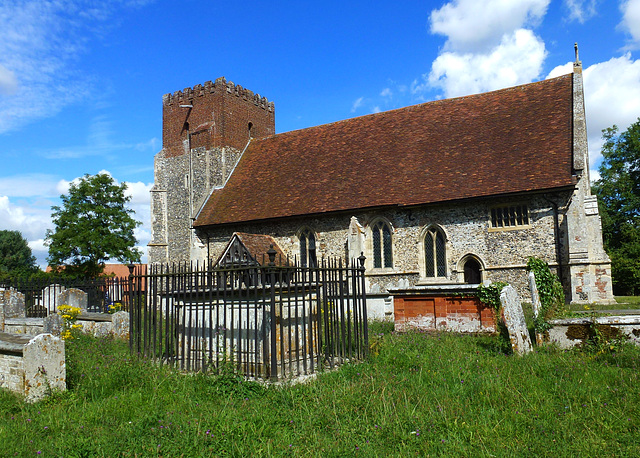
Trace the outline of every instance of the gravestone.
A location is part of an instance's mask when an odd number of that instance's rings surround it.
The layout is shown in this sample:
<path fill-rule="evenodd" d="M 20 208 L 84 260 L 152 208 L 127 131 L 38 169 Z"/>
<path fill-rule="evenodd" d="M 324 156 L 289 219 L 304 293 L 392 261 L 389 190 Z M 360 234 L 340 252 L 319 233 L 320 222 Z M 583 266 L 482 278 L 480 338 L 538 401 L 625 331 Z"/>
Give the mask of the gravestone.
<path fill-rule="evenodd" d="M 500 299 L 503 311 L 504 318 L 509 332 L 510 339 L 514 353 L 521 355 L 532 351 L 532 346 L 523 311 L 520 299 L 516 291 L 512 286 L 508 285 L 502 291 L 500 295 Z"/>
<path fill-rule="evenodd" d="M 57 313 L 53 313 L 44 318 L 43 323 L 44 321 L 44 330 L 43 328 L 44 333 L 48 333 L 54 336 L 60 336 L 63 326 L 63 321 L 61 316 Z"/>
<path fill-rule="evenodd" d="M 538 291 L 534 273 L 529 271 L 529 282 L 530 290 L 532 298 L 532 303 L 533 313 L 534 319 L 537 319 L 541 310 L 541 304 Z M 540 346 L 544 343 L 544 335 L 540 333 L 536 330 L 535 332 L 536 340 L 536 344 Z"/>
<path fill-rule="evenodd" d="M 0 331 L 4 331 L 5 319 L 18 318 L 26 318 L 26 312 L 24 300 L 24 294 L 12 288 L 0 290 Z"/>
<path fill-rule="evenodd" d="M 55 313 L 56 309 L 56 305 L 61 305 L 57 301 L 58 295 L 66 289 L 64 286 L 57 284 L 53 284 L 46 287 L 42 290 L 41 303 L 39 304 L 47 310 L 49 315 Z"/>
<path fill-rule="evenodd" d="M 113 331 L 115 336 L 122 339 L 129 339 L 129 335 L 130 317 L 128 312 L 123 311 L 119 311 L 112 315 Z"/>
<path fill-rule="evenodd" d="M 64 305 L 62 304 L 80 308 L 83 312 L 87 312 L 88 302 L 88 294 L 83 291 L 79 289 L 74 288 L 70 288 L 63 291 L 58 294 L 57 299 L 57 306 Z"/>

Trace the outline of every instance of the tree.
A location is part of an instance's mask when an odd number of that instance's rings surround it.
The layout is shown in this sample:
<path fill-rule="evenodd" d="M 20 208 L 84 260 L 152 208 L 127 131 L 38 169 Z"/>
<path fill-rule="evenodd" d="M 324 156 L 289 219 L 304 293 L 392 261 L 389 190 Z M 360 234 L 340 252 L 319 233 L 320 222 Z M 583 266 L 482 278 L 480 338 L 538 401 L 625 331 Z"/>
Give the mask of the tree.
<path fill-rule="evenodd" d="M 32 255 L 32 251 L 27 242 L 19 231 L 0 230 L 0 272 L 6 273 L 19 276 L 33 274 L 39 270 L 36 264 L 36 258 Z"/>
<path fill-rule="evenodd" d="M 76 183 L 71 183 L 68 195 L 61 195 L 62 206 L 52 206 L 52 216 L 55 230 L 47 230 L 45 242 L 49 247 L 48 264 L 57 270 L 64 266 L 65 271 L 88 276 L 95 276 L 101 273 L 107 260 L 115 259 L 121 262 L 139 262 L 141 254 L 135 247 L 134 229 L 141 224 L 130 215 L 135 212 L 125 206 L 131 198 L 125 195 L 126 184 L 117 185 L 111 176 L 103 173 L 95 175 L 85 175 Z"/>
<path fill-rule="evenodd" d="M 612 270 L 613 284 L 616 294 L 625 295 L 640 294 L 640 118 L 625 131 L 619 134 L 619 127 L 615 126 L 603 130 L 604 145 L 602 149 L 603 161 L 599 168 L 600 178 L 594 185 L 594 192 L 598 196 L 602 220 L 604 245 L 612 261 Z"/>

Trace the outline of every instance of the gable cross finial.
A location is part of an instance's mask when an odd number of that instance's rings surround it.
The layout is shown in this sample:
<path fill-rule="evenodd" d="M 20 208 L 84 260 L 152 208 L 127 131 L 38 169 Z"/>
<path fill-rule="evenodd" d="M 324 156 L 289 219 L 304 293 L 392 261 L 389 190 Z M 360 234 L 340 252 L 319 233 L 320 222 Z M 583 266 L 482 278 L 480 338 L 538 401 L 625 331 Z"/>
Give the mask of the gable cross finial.
<path fill-rule="evenodd" d="M 582 73 L 582 65 L 580 60 L 579 59 L 578 43 L 577 42 L 574 44 L 575 56 L 575 60 L 573 64 L 573 67 L 574 73 Z"/>

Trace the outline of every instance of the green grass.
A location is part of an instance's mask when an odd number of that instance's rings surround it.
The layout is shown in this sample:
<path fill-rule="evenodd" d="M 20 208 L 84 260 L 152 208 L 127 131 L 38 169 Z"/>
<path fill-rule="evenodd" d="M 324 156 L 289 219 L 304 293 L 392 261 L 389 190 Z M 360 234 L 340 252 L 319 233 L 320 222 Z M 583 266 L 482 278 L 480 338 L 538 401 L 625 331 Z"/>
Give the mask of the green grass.
<path fill-rule="evenodd" d="M 508 356 L 498 337 L 459 336 L 451 334 L 393 333 L 390 328 L 375 324 L 370 331 L 377 353 L 364 363 L 344 366 L 338 371 L 326 373 L 305 384 L 266 388 L 254 382 L 245 382 L 231 373 L 221 376 L 187 375 L 129 357 L 126 345 L 115 341 L 100 341 L 86 337 L 67 343 L 69 391 L 28 406 L 7 392 L 0 392 L 0 456 L 92 456 L 323 456 L 640 456 L 640 349 L 624 346 L 617 354 L 593 354 L 545 348 L 523 357 Z"/>
<path fill-rule="evenodd" d="M 567 310 L 573 312 L 597 311 L 622 310 L 635 310 L 640 309 L 640 296 L 616 296 L 615 299 L 616 303 L 612 304 L 590 304 L 586 305 L 578 304 L 573 304 L 567 305 Z"/>

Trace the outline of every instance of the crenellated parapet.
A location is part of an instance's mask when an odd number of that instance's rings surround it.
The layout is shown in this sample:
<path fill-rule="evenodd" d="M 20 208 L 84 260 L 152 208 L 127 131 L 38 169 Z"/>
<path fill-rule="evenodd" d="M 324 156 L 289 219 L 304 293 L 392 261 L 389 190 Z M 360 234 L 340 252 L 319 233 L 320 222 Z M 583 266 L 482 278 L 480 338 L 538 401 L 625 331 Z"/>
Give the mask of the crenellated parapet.
<path fill-rule="evenodd" d="M 191 88 L 186 88 L 181 91 L 177 91 L 163 95 L 163 106 L 169 106 L 176 104 L 188 104 L 192 102 L 194 98 L 203 97 L 207 95 L 222 91 L 252 103 L 261 108 L 273 112 L 275 108 L 273 102 L 264 97 L 259 94 L 254 94 L 254 92 L 230 81 L 227 81 L 223 76 L 213 81 L 208 81 L 203 84 L 198 84 Z"/>

